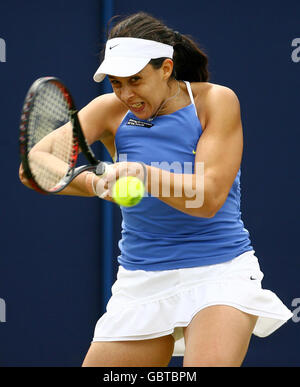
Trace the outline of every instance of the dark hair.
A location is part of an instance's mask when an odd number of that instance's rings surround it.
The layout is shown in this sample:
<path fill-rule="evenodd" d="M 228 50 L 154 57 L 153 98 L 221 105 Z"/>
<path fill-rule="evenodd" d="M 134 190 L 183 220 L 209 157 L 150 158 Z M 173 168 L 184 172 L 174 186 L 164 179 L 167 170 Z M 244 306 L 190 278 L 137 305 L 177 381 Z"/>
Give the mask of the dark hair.
<path fill-rule="evenodd" d="M 157 41 L 163 43 L 173 46 L 174 50 L 174 58 L 173 56 L 174 67 L 172 77 L 180 80 L 184 80 L 192 82 L 204 82 L 209 79 L 209 75 L 207 67 L 208 63 L 208 59 L 206 55 L 197 45 L 189 35 L 183 35 L 167 27 L 163 22 L 144 12 L 139 12 L 125 18 L 114 25 L 108 34 L 108 39 L 120 37 L 131 37 Z M 155 69 L 160 68 L 163 62 L 167 58 L 152 59 L 150 63 Z M 116 16 L 111 19 L 112 22 L 120 16 Z"/>

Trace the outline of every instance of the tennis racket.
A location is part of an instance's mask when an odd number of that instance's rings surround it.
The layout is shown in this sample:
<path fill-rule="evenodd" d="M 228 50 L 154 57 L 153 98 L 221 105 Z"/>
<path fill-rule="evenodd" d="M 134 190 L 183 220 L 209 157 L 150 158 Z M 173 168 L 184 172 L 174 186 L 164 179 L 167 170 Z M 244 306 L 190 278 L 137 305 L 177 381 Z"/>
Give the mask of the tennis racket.
<path fill-rule="evenodd" d="M 78 114 L 72 97 L 66 86 L 56 77 L 44 77 L 36 80 L 32 85 L 27 93 L 22 110 L 20 126 L 19 144 L 21 161 L 25 175 L 33 189 L 41 193 L 57 193 L 63 190 L 76 176 L 85 171 L 90 171 L 98 175 L 105 174 L 108 164 L 98 161 L 85 138 L 79 121 Z M 78 157 L 80 150 L 89 164 L 78 166 Z"/>

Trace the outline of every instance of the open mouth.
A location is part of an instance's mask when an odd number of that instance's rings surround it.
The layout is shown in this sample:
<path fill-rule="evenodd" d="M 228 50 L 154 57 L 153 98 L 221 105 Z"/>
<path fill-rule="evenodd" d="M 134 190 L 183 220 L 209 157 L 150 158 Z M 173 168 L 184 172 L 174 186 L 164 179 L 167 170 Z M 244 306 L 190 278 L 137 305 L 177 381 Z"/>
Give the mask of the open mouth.
<path fill-rule="evenodd" d="M 145 103 L 143 102 L 139 102 L 129 105 L 130 106 L 130 110 L 134 111 L 135 112 L 140 112 L 144 109 Z"/>

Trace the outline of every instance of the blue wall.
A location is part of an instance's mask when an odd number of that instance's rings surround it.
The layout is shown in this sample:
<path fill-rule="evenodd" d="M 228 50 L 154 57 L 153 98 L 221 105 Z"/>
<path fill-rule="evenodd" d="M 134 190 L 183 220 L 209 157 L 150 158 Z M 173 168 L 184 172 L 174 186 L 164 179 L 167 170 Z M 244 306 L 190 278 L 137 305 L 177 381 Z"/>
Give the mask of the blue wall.
<path fill-rule="evenodd" d="M 18 180 L 19 157 L 18 152 L 18 127 L 21 108 L 26 91 L 32 82 L 40 76 L 55 75 L 63 79 L 72 92 L 79 109 L 100 93 L 99 86 L 91 79 L 97 66 L 102 32 L 102 5 L 98 0 L 80 1 L 66 1 L 52 0 L 46 8 L 45 2 L 11 0 L 0 3 L 0 37 L 6 41 L 6 62 L 0 63 L 1 130 L 2 134 L 0 155 L 3 168 L 1 196 L 2 208 L 0 270 L 0 297 L 6 301 L 6 322 L 0 324 L 0 365 L 47 365 L 80 365 L 90 343 L 96 321 L 104 310 L 102 262 L 103 230 L 101 223 L 103 204 L 96 198 L 79 198 L 73 197 L 43 196 L 25 188 Z M 98 145 L 98 155 L 103 152 Z"/>
<path fill-rule="evenodd" d="M 6 322 L 0 322 L 0 364 L 11 366 L 43 365 L 48 366 L 79 366 L 88 348 L 96 321 L 104 309 L 109 292 L 103 271 L 104 262 L 118 254 L 119 225 L 120 219 L 118 208 L 110 204 L 104 206 L 100 199 L 42 196 L 23 187 L 18 180 L 18 132 L 19 114 L 26 91 L 35 78 L 46 75 L 55 75 L 63 79 L 71 90 L 79 109 L 104 90 L 91 80 L 98 63 L 98 54 L 103 34 L 103 20 L 110 13 L 111 3 L 93 0 L 52 0 L 46 9 L 44 2 L 11 0 L 0 2 L 0 38 L 6 42 L 6 61 L 0 56 L 0 91 L 1 129 L 0 153 L 2 169 L 2 188 L 0 192 L 2 206 L 0 270 L 0 298 L 6 301 Z M 241 103 L 245 144 L 242 171 L 242 207 L 245 224 L 250 233 L 265 276 L 263 286 L 276 292 L 288 307 L 294 309 L 300 302 L 292 300 L 300 298 L 298 238 L 299 226 L 299 164 L 298 159 L 299 129 L 300 53 L 293 53 L 292 41 L 300 36 L 300 3 L 296 0 L 266 2 L 223 0 L 197 1 L 187 0 L 181 3 L 168 0 L 147 2 L 114 0 L 114 14 L 128 14 L 141 10 L 147 11 L 160 18 L 176 30 L 193 35 L 210 57 L 211 82 L 225 85 L 236 91 Z M 247 366 L 300 366 L 298 314 L 295 310 L 295 318 L 266 339 L 254 338 L 245 362 Z M 102 220 L 111 216 L 113 220 L 107 230 L 113 230 L 114 242 L 109 244 L 110 232 L 104 233 Z M 100 158 L 104 155 L 103 147 L 95 146 Z M 108 264 L 108 270 L 115 272 L 115 265 Z M 181 359 L 174 359 L 172 364 L 179 365 Z"/>

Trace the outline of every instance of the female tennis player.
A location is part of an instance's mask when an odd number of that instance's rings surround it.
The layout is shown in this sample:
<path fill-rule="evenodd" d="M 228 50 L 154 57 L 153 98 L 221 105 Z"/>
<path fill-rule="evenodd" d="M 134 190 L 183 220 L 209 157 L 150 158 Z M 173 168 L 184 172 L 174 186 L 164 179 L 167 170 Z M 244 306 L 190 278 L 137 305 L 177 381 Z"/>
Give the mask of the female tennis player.
<path fill-rule="evenodd" d="M 118 276 L 112 288 L 112 296 L 107 305 L 107 310 L 97 323 L 90 348 L 82 366 L 167 366 L 174 353 L 185 356 L 183 366 L 239 366 L 243 363 L 252 334 L 262 337 L 268 336 L 286 322 L 293 315 L 273 292 L 263 289 L 261 283 L 263 276 L 248 233 L 241 218 L 240 205 L 240 170 L 243 146 L 243 136 L 239 100 L 230 88 L 208 82 L 207 57 L 191 38 L 174 31 L 146 13 L 137 13 L 120 21 L 111 29 L 106 46 L 104 59 L 94 76 L 96 83 L 108 76 L 114 92 L 98 97 L 80 111 L 79 117 L 89 144 L 101 139 L 115 161 L 107 174 L 101 178 L 91 173 L 80 174 L 62 193 L 96 196 L 112 201 L 111 188 L 116 178 L 125 174 L 144 179 L 147 194 L 139 204 L 133 207 L 121 207 L 123 217 Z"/>

